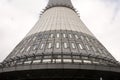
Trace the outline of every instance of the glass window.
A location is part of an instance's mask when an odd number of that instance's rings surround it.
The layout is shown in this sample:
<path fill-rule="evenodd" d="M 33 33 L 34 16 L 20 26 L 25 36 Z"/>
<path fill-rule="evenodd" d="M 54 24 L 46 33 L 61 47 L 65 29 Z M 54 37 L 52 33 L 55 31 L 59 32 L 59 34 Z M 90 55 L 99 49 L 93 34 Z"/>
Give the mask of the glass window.
<path fill-rule="evenodd" d="M 63 56 L 59 55 L 58 54 L 57 58 L 61 58 Z"/>
<path fill-rule="evenodd" d="M 56 46 L 57 49 L 58 47 L 59 49 L 60 45 L 57 41 Z"/>
<path fill-rule="evenodd" d="M 63 55 L 63 58 L 71 58 L 71 56 L 65 55 Z"/>
<path fill-rule="evenodd" d="M 45 40 L 46 39 L 48 35 L 46 33 L 44 36 Z"/>
<path fill-rule="evenodd" d="M 61 37 L 60 36 L 58 32 L 57 34 L 57 38 Z"/>
<path fill-rule="evenodd" d="M 102 76 L 101 78 L 100 76 L 100 80 L 103 80 Z"/>
<path fill-rule="evenodd" d="M 73 35 L 69 34 L 69 37 L 72 38 L 72 36 Z"/>
<path fill-rule="evenodd" d="M 49 49 L 52 48 L 52 43 L 49 43 L 48 46 Z"/>
<path fill-rule="evenodd" d="M 95 47 L 92 46 L 93 51 L 96 52 L 96 51 Z"/>
<path fill-rule="evenodd" d="M 84 39 L 84 37 L 82 35 L 80 36 L 83 41 Z"/>
<path fill-rule="evenodd" d="M 90 41 L 88 37 L 85 38 L 87 39 L 85 40 Z"/>
<path fill-rule="evenodd" d="M 63 59 L 63 62 L 70 62 L 71 64 L 72 60 L 73 59 Z"/>
<path fill-rule="evenodd" d="M 35 41 L 36 37 L 35 38 L 34 36 L 33 41 Z"/>
<path fill-rule="evenodd" d="M 53 60 L 52 63 L 55 63 L 56 61 L 56 59 L 51 59 Z"/>
<path fill-rule="evenodd" d="M 22 65 L 24 63 L 22 62 L 18 62 L 17 65 Z"/>
<path fill-rule="evenodd" d="M 63 34 L 63 37 L 66 38 L 66 34 Z"/>
<path fill-rule="evenodd" d="M 86 46 L 87 50 L 90 50 L 89 46 L 87 44 Z"/>
<path fill-rule="evenodd" d="M 16 55 L 19 51 L 20 50 L 17 50 L 14 55 Z"/>
<path fill-rule="evenodd" d="M 25 61 L 24 64 L 30 64 L 32 62 L 30 61 Z"/>
<path fill-rule="evenodd" d="M 61 63 L 61 59 L 56 59 L 56 63 Z"/>
<path fill-rule="evenodd" d="M 41 60 L 34 60 L 33 63 L 34 64 L 40 63 Z"/>
<path fill-rule="evenodd" d="M 50 38 L 53 38 L 53 34 L 52 35 L 51 33 Z"/>
<path fill-rule="evenodd" d="M 74 43 L 70 43 L 72 44 L 72 48 L 75 49 L 75 44 Z"/>
<path fill-rule="evenodd" d="M 25 50 L 28 51 L 30 50 L 30 46 Z"/>
<path fill-rule="evenodd" d="M 43 59 L 43 63 L 51 63 L 51 59 Z"/>
<path fill-rule="evenodd" d="M 79 56 L 73 56 L 74 59 L 79 59 L 81 57 Z"/>
<path fill-rule="evenodd" d="M 31 41 L 31 37 L 27 42 L 29 43 Z"/>
<path fill-rule="evenodd" d="M 33 48 L 33 50 L 36 50 L 37 49 L 37 45 L 34 45 Z"/>
<path fill-rule="evenodd" d="M 78 39 L 78 35 L 75 35 L 75 38 Z"/>
<path fill-rule="evenodd" d="M 72 60 L 76 63 L 82 63 L 82 60 Z"/>
<path fill-rule="evenodd" d="M 43 49 L 44 45 L 45 44 L 41 44 L 40 50 L 41 49 Z"/>
<path fill-rule="evenodd" d="M 23 52 L 25 48 L 22 48 L 20 52 L 22 53 Z"/>
<path fill-rule="evenodd" d="M 51 56 L 44 56 L 44 58 L 51 58 Z"/>
<path fill-rule="evenodd" d="M 106 51 L 104 49 L 103 52 L 105 55 L 108 55 Z"/>
<path fill-rule="evenodd" d="M 79 43 L 79 48 L 82 49 L 83 49 L 82 45 L 80 44 Z"/>
<path fill-rule="evenodd" d="M 83 60 L 84 63 L 91 64 L 91 61 L 87 60 Z"/>
<path fill-rule="evenodd" d="M 92 62 L 95 64 L 99 64 L 99 62 L 95 61 Z"/>
<path fill-rule="evenodd" d="M 64 48 L 68 48 L 67 43 L 64 43 Z"/>
<path fill-rule="evenodd" d="M 101 49 L 98 48 L 99 53 L 102 53 Z"/>
<path fill-rule="evenodd" d="M 82 59 L 88 59 L 88 57 L 82 57 Z"/>

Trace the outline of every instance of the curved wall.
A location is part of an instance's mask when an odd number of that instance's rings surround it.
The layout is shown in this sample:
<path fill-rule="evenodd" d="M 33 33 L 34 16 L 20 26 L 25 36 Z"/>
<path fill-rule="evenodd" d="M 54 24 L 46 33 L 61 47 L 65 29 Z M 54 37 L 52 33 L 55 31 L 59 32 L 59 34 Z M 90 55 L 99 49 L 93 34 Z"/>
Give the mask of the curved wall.
<path fill-rule="evenodd" d="M 36 24 L 27 35 L 28 36 L 32 34 L 34 34 L 40 32 L 54 30 L 67 30 L 76 31 L 88 34 L 92 36 L 94 35 L 89 31 L 85 25 L 80 19 L 78 15 L 71 9 L 66 7 L 54 7 L 52 8 L 51 8 L 44 12 L 44 13 L 40 18 Z"/>

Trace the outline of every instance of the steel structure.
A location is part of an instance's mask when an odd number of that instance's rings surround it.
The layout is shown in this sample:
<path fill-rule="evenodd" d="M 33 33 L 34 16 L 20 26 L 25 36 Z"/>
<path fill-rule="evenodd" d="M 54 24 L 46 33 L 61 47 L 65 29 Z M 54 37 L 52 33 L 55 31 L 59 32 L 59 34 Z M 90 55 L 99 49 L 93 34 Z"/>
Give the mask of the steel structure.
<path fill-rule="evenodd" d="M 53 79 L 64 80 L 62 79 L 71 80 L 78 80 L 76 79 L 83 80 L 120 80 L 120 64 L 116 60 L 107 50 L 96 38 L 88 29 L 85 25 L 81 20 L 79 16 L 75 10 L 71 2 L 71 0 L 49 0 L 48 4 L 41 15 L 38 21 L 33 28 L 25 37 L 14 49 L 0 65 L 0 80 L 40 80 Z"/>

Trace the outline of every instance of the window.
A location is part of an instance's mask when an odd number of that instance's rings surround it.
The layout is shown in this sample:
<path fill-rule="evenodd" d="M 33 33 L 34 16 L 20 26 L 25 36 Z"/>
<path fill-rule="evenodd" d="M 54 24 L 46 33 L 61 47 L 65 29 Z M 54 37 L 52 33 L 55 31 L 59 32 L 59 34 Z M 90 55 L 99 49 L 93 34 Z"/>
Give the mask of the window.
<path fill-rule="evenodd" d="M 69 37 L 72 38 L 72 36 L 73 35 L 69 34 Z"/>
<path fill-rule="evenodd" d="M 53 63 L 61 63 L 61 59 L 53 59 Z"/>
<path fill-rule="evenodd" d="M 83 49 L 82 45 L 80 44 L 79 43 L 79 48 L 82 49 Z"/>
<path fill-rule="evenodd" d="M 70 59 L 63 59 L 63 62 L 69 62 L 67 63 L 71 62 L 70 63 L 73 61 Z"/>
<path fill-rule="evenodd" d="M 99 62 L 93 61 L 93 64 L 99 64 Z"/>
<path fill-rule="evenodd" d="M 52 43 L 49 43 L 48 46 L 49 49 L 52 48 Z"/>
<path fill-rule="evenodd" d="M 65 44 L 64 42 L 64 48 L 67 48 L 68 47 L 66 42 Z"/>
<path fill-rule="evenodd" d="M 100 80 L 103 80 L 102 76 L 101 78 L 100 76 Z"/>
<path fill-rule="evenodd" d="M 43 49 L 44 45 L 45 44 L 41 44 L 40 50 L 41 49 Z"/>
<path fill-rule="evenodd" d="M 51 63 L 51 59 L 45 59 L 44 58 L 43 63 Z"/>
<path fill-rule="evenodd" d="M 30 46 L 25 50 L 28 51 L 30 50 Z"/>
<path fill-rule="evenodd" d="M 33 50 L 36 50 L 37 49 L 37 45 L 34 45 L 33 48 Z"/>
<path fill-rule="evenodd" d="M 79 59 L 81 57 L 79 56 L 73 56 L 74 59 Z"/>
<path fill-rule="evenodd" d="M 82 61 L 80 60 L 73 60 L 75 64 L 76 63 L 82 63 Z"/>
<path fill-rule="evenodd" d="M 93 51 L 96 52 L 96 51 L 95 47 L 92 46 Z"/>
<path fill-rule="evenodd" d="M 14 55 L 15 55 L 20 51 L 17 50 Z"/>
<path fill-rule="evenodd" d="M 104 49 L 103 52 L 106 56 L 107 54 L 107 53 Z"/>
<path fill-rule="evenodd" d="M 59 49 L 60 45 L 57 41 L 56 46 L 57 49 L 58 47 Z"/>
<path fill-rule="evenodd" d="M 85 40 L 90 41 L 88 37 L 85 38 L 87 39 Z"/>
<path fill-rule="evenodd" d="M 46 39 L 48 35 L 46 33 L 44 36 L 45 40 Z"/>
<path fill-rule="evenodd" d="M 73 49 L 75 49 L 75 44 L 73 43 L 71 43 Z"/>
<path fill-rule="evenodd" d="M 82 36 L 80 36 L 83 41 L 84 39 L 84 37 Z"/>
<path fill-rule="evenodd" d="M 78 39 L 78 35 L 75 35 L 75 38 Z"/>
<path fill-rule="evenodd" d="M 24 64 L 31 64 L 31 61 L 25 61 Z"/>
<path fill-rule="evenodd" d="M 82 57 L 82 59 L 88 59 L 88 57 Z"/>
<path fill-rule="evenodd" d="M 81 39 L 84 40 L 84 38 L 85 37 L 81 36 Z"/>
<path fill-rule="evenodd" d="M 41 60 L 34 60 L 33 63 L 34 64 L 40 63 Z"/>
<path fill-rule="evenodd" d="M 56 59 L 56 63 L 61 63 L 61 59 Z"/>
<path fill-rule="evenodd" d="M 63 37 L 66 38 L 66 34 L 63 34 Z"/>
<path fill-rule="evenodd" d="M 63 55 L 63 58 L 71 58 L 71 56 L 65 55 Z"/>
<path fill-rule="evenodd" d="M 29 43 L 31 40 L 30 38 L 27 42 Z"/>
<path fill-rule="evenodd" d="M 61 37 L 60 36 L 58 32 L 57 34 L 57 38 Z"/>
<path fill-rule="evenodd" d="M 99 53 L 102 53 L 101 49 L 98 48 Z"/>
<path fill-rule="evenodd" d="M 20 52 L 22 53 L 23 52 L 25 48 L 22 48 Z"/>
<path fill-rule="evenodd" d="M 86 46 L 87 50 L 90 50 L 89 46 L 87 44 Z"/>
<path fill-rule="evenodd" d="M 24 63 L 22 62 L 18 62 L 17 65 L 22 65 Z"/>
<path fill-rule="evenodd" d="M 33 41 L 35 41 L 36 37 L 35 38 L 34 36 Z"/>
<path fill-rule="evenodd" d="M 91 64 L 91 61 L 87 60 L 83 60 L 83 62 L 87 64 Z"/>
<path fill-rule="evenodd" d="M 44 56 L 44 58 L 51 58 L 51 56 Z"/>
<path fill-rule="evenodd" d="M 51 33 L 50 38 L 53 38 L 53 34 L 52 35 Z"/>

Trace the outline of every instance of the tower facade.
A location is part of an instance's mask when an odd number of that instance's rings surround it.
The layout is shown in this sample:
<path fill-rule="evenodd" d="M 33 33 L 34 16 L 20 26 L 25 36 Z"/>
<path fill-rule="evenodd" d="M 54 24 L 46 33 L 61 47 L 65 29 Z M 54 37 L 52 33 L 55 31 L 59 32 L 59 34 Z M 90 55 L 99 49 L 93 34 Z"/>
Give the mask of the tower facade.
<path fill-rule="evenodd" d="M 107 50 L 96 38 L 88 29 L 84 23 L 81 20 L 79 16 L 75 10 L 71 2 L 71 0 L 49 0 L 48 4 L 41 15 L 38 21 L 28 34 L 25 37 L 14 49 L 6 58 L 1 64 L 0 67 L 0 79 L 7 80 L 27 80 L 25 79 L 29 80 L 50 79 L 79 79 L 98 80 L 119 80 L 120 70 L 120 64 L 116 60 Z"/>

